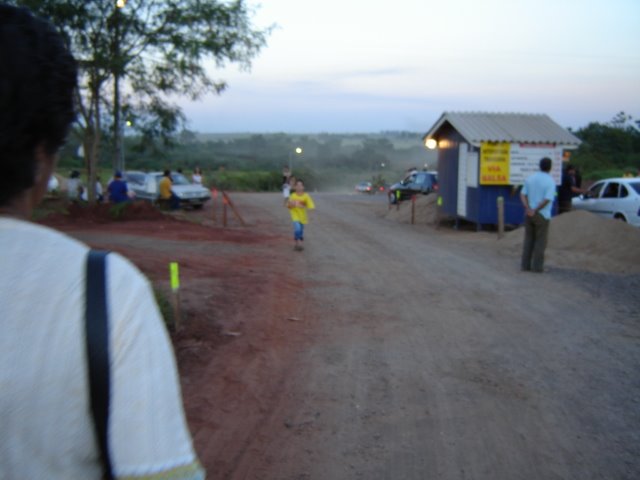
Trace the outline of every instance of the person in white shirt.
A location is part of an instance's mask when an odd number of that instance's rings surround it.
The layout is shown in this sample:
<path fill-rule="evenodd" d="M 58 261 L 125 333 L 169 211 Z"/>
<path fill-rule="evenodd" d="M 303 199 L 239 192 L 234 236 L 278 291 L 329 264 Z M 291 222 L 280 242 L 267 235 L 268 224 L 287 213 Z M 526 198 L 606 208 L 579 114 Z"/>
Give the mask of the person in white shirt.
<path fill-rule="evenodd" d="M 0 4 L 0 63 L 3 67 L 0 94 L 0 146 L 2 171 L 0 194 L 0 302 L 2 306 L 0 346 L 0 479 L 101 479 L 104 472 L 90 408 L 84 321 L 85 303 L 86 259 L 89 247 L 57 231 L 30 222 L 31 212 L 42 198 L 74 116 L 73 97 L 77 82 L 77 65 L 52 25 L 23 9 Z M 106 287 L 110 357 L 111 391 L 108 442 L 114 476 L 119 479 L 203 479 L 205 475 L 196 457 L 186 423 L 173 351 L 148 280 L 126 259 L 112 252 L 106 259 Z"/>
<path fill-rule="evenodd" d="M 76 202 L 80 199 L 82 190 L 82 184 L 80 178 L 80 174 L 77 170 L 73 170 L 70 175 L 69 179 L 67 179 L 67 191 L 68 199 L 73 202 Z"/>
<path fill-rule="evenodd" d="M 200 168 L 196 167 L 192 175 L 192 183 L 200 185 L 202 185 L 202 172 Z"/>

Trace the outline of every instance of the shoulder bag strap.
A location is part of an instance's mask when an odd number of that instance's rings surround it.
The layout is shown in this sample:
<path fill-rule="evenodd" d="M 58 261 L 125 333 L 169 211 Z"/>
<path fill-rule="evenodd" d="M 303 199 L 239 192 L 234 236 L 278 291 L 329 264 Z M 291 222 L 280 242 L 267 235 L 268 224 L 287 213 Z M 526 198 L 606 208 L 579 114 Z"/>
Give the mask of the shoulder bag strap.
<path fill-rule="evenodd" d="M 105 267 L 107 252 L 103 251 L 91 250 L 87 258 L 86 283 L 86 301 L 85 320 L 86 340 L 90 393 L 90 404 L 104 471 L 104 478 L 109 480 L 113 479 L 108 441 L 109 406 L 110 402 L 110 378 L 109 337 Z"/>

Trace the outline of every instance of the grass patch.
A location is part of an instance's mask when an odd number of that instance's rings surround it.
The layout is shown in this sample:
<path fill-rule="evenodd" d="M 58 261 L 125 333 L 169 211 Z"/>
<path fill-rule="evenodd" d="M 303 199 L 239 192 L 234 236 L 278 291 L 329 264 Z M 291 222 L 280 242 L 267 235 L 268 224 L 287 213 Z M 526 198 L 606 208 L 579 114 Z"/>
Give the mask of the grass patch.
<path fill-rule="evenodd" d="M 156 301 L 165 324 L 168 330 L 172 331 L 175 330 L 175 321 L 173 307 L 168 297 L 165 292 L 157 287 L 154 287 L 154 293 Z"/>
<path fill-rule="evenodd" d="M 122 202 L 120 203 L 112 204 L 109 208 L 109 215 L 112 219 L 116 220 L 120 220 L 124 217 L 125 212 L 130 204 L 130 202 Z"/>
<path fill-rule="evenodd" d="M 51 195 L 45 197 L 33 211 L 31 217 L 32 221 L 40 221 L 52 214 L 59 214 L 68 215 L 69 213 L 67 208 L 68 204 L 65 197 Z"/>

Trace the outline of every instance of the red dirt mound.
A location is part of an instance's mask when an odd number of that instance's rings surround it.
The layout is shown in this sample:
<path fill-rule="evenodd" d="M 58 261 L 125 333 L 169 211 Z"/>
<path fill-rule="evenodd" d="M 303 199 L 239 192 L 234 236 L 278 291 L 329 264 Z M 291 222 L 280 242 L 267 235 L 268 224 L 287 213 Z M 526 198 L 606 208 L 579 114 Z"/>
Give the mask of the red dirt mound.
<path fill-rule="evenodd" d="M 91 205 L 87 204 L 75 203 L 69 204 L 65 213 L 58 212 L 48 215 L 41 223 L 53 226 L 70 223 L 108 223 L 120 221 L 143 220 L 158 220 L 162 219 L 166 220 L 168 216 L 164 214 L 151 204 L 146 202 L 134 202 L 122 204 L 95 204 Z"/>

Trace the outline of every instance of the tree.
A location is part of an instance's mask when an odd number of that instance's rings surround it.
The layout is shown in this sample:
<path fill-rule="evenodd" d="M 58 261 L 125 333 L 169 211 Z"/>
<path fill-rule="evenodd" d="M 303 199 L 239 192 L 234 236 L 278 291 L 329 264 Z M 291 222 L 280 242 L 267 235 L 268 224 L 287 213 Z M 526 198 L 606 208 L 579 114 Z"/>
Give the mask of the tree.
<path fill-rule="evenodd" d="M 618 112 L 609 123 L 613 127 L 622 130 L 626 130 L 631 129 L 640 130 L 640 121 L 634 119 L 631 115 L 627 114 L 623 111 Z"/>
<path fill-rule="evenodd" d="M 640 130 L 630 115 L 620 112 L 607 124 L 603 124 L 595 122 L 590 123 L 585 127 L 579 129 L 575 133 L 583 142 L 577 150 L 573 161 L 583 169 L 592 173 L 601 171 L 606 172 L 613 170 L 621 170 L 629 167 L 640 168 Z"/>
<path fill-rule="evenodd" d="M 226 87 L 224 80 L 213 80 L 207 71 L 206 62 L 210 59 L 217 68 L 232 62 L 249 69 L 252 60 L 266 44 L 271 27 L 261 30 L 254 28 L 251 23 L 252 12 L 244 0 L 225 2 L 214 0 L 19 0 L 12 3 L 28 7 L 35 13 L 51 19 L 65 37 L 80 66 L 79 88 L 77 95 L 79 118 L 89 178 L 90 199 L 94 198 L 95 181 L 102 137 L 107 132 L 114 145 L 114 167 L 120 167 L 123 121 L 125 116 L 141 134 L 143 142 L 159 137 L 166 143 L 184 122 L 184 116 L 180 108 L 169 101 L 170 96 L 183 95 L 196 99 L 209 92 L 221 93 Z"/>

